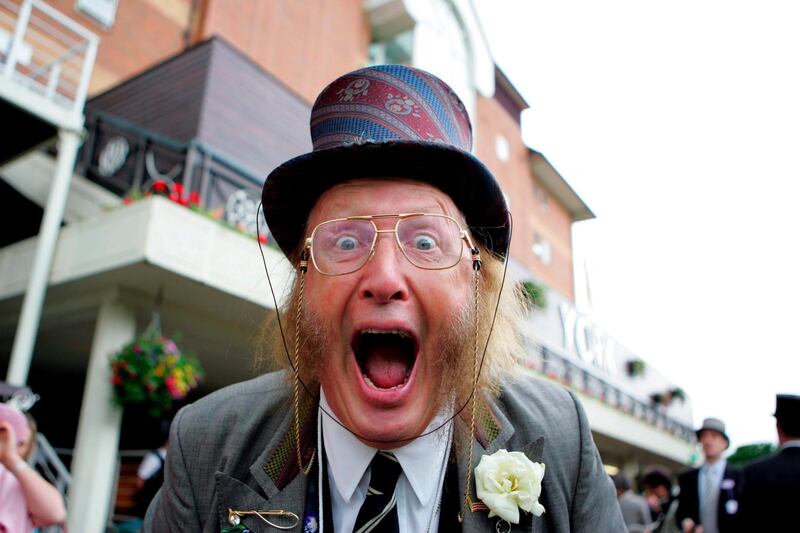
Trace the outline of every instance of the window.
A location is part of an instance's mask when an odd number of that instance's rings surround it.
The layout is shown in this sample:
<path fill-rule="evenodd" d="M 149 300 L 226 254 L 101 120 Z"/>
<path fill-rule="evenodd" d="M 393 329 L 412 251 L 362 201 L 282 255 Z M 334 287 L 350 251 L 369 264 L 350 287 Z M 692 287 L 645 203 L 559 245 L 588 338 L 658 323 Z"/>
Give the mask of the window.
<path fill-rule="evenodd" d="M 538 233 L 534 233 L 534 241 L 532 247 L 533 254 L 539 258 L 544 264 L 549 265 L 552 260 L 550 243 Z"/>
<path fill-rule="evenodd" d="M 76 9 L 92 17 L 106 28 L 112 27 L 114 23 L 117 9 L 118 0 L 76 0 Z"/>
<path fill-rule="evenodd" d="M 505 162 L 509 160 L 510 154 L 510 149 L 508 141 L 503 135 L 499 134 L 496 137 L 496 155 L 499 160 Z"/>
<path fill-rule="evenodd" d="M 413 46 L 413 29 L 395 35 L 389 38 L 382 40 L 377 40 L 372 43 L 369 51 L 371 64 L 401 64 L 410 65 L 412 60 Z"/>

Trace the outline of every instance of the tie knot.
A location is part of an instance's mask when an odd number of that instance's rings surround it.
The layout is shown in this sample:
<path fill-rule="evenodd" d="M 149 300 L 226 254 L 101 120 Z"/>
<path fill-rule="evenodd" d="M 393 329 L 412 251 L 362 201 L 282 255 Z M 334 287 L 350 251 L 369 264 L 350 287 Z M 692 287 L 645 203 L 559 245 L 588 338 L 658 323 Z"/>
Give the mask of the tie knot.
<path fill-rule="evenodd" d="M 394 490 L 400 474 L 402 470 L 401 466 L 396 457 L 390 452 L 379 451 L 372 460 L 370 465 L 371 469 L 369 488 L 374 491 L 391 494 Z"/>

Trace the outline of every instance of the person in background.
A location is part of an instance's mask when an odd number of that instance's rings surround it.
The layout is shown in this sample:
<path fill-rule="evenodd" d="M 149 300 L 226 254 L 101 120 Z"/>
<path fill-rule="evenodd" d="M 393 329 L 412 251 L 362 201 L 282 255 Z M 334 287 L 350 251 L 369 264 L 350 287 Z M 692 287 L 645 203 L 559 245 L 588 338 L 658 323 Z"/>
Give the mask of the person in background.
<path fill-rule="evenodd" d="M 630 482 L 628 478 L 621 474 L 616 474 L 611 476 L 615 486 L 618 501 L 622 513 L 623 519 L 630 533 L 638 533 L 642 532 L 645 526 L 651 523 L 652 519 L 649 507 L 646 499 L 632 491 Z"/>
<path fill-rule="evenodd" d="M 679 477 L 680 488 L 679 505 L 677 512 L 678 523 L 684 533 L 731 533 L 736 531 L 736 521 L 738 509 L 738 502 L 736 498 L 737 484 L 740 475 L 739 471 L 728 465 L 723 455 L 730 445 L 730 440 L 725 431 L 725 424 L 717 418 L 706 418 L 700 428 L 696 431 L 697 439 L 701 443 L 706 462 L 700 468 L 687 471 Z"/>
<path fill-rule="evenodd" d="M 672 492 L 672 482 L 671 473 L 665 469 L 658 467 L 653 467 L 646 472 L 642 479 L 645 497 L 655 520 L 642 530 L 643 533 L 679 533 L 676 518 L 678 503 Z"/>
<path fill-rule="evenodd" d="M 63 499 L 60 493 L 28 464 L 27 460 L 34 450 L 35 435 L 26 416 L 10 407 L 0 403 L 0 532 L 17 533 L 29 533 L 35 528 L 63 523 L 67 517 Z"/>
<path fill-rule="evenodd" d="M 773 456 L 746 466 L 742 475 L 742 490 L 740 498 L 740 519 L 742 532 L 757 531 L 789 531 L 798 529 L 797 507 L 800 502 L 800 396 L 795 395 L 779 394 L 776 398 L 775 418 L 780 447 L 780 451 Z"/>
<path fill-rule="evenodd" d="M 164 477 L 164 467 L 169 441 L 169 427 L 170 425 L 168 421 L 162 421 L 161 428 L 161 437 L 164 443 L 159 447 L 149 451 L 143 458 L 137 469 L 136 489 L 137 489 L 134 513 L 137 517 L 144 518 L 145 514 L 150 503 L 160 488 L 163 483 Z"/>

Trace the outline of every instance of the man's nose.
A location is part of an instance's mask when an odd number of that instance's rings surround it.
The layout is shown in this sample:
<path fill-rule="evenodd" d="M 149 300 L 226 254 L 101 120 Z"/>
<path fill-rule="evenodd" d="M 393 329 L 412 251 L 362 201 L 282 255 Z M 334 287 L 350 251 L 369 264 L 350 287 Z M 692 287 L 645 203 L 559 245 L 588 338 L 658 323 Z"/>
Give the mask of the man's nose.
<path fill-rule="evenodd" d="M 362 278 L 359 293 L 361 297 L 373 299 L 379 303 L 387 303 L 393 300 L 403 301 L 407 299 L 409 294 L 406 276 L 406 265 L 410 266 L 396 242 L 393 232 L 380 232 L 377 237 L 373 254 L 371 258 L 363 268 Z"/>

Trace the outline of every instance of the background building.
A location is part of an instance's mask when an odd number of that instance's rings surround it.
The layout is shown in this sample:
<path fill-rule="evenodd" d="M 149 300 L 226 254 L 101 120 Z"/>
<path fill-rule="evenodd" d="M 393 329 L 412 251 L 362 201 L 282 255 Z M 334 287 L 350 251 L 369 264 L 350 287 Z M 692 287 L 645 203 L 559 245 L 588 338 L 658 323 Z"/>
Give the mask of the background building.
<path fill-rule="evenodd" d="M 223 1 L 219 0 L 14 0 L 0 3 L 0 102 L 4 125 L 0 172 L 4 220 L 0 252 L 0 367 L 14 384 L 26 383 L 43 397 L 33 410 L 43 430 L 71 469 L 70 528 L 75 531 L 101 531 L 115 511 L 124 512 L 125 488 L 117 483 L 117 462 L 136 464 L 137 450 L 157 445 L 157 433 L 139 413 L 123 413 L 112 405 L 108 356 L 146 328 L 156 313 L 166 334 L 181 330 L 185 344 L 196 351 L 208 373 L 201 394 L 265 371 L 251 362 L 261 323 L 274 307 L 255 240 L 256 208 L 263 179 L 277 163 L 310 150 L 307 125 L 311 102 L 324 84 L 344 72 L 375 62 L 402 62 L 437 73 L 461 95 L 473 119 L 477 155 L 491 168 L 505 190 L 515 222 L 509 274 L 537 295 L 527 319 L 527 367 L 575 390 L 584 401 L 603 460 L 611 468 L 635 475 L 644 464 L 661 463 L 677 471 L 691 462 L 694 451 L 690 402 L 678 388 L 613 339 L 575 306 L 571 224 L 594 217 L 590 209 L 542 154 L 521 142 L 520 113 L 528 104 L 493 61 L 476 16 L 468 0 Z M 174 202 L 160 196 L 129 203 L 122 198 L 151 190 L 156 180 L 183 185 Z M 272 247 L 263 247 L 279 298 L 289 273 L 288 265 Z M 184 207 L 194 192 L 198 208 Z"/>

